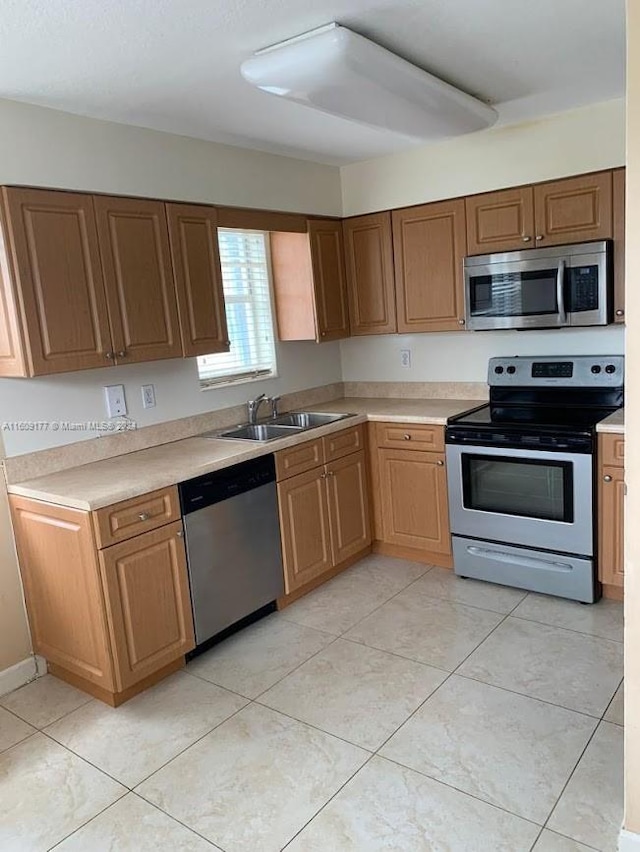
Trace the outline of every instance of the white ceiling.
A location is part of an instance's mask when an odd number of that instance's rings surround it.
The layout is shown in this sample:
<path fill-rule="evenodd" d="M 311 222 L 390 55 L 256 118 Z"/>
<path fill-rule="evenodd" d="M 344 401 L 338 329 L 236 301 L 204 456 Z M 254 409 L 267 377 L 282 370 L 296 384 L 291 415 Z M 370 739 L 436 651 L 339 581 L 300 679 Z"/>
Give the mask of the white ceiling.
<path fill-rule="evenodd" d="M 0 96 L 94 117 L 331 163 L 344 163 L 379 155 L 421 143 L 322 114 L 253 89 L 240 75 L 239 65 L 256 50 L 334 20 L 368 37 L 457 86 L 497 106 L 502 124 L 523 120 L 624 95 L 625 0 L 339 0 L 0 0 Z"/>

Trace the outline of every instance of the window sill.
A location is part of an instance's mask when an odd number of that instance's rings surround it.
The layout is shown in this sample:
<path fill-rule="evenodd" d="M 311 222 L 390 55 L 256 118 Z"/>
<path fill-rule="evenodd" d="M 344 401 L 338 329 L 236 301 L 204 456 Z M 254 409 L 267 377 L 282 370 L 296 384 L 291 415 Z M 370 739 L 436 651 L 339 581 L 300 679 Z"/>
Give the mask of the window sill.
<path fill-rule="evenodd" d="M 262 375 L 256 377 L 252 376 L 237 378 L 231 377 L 227 380 L 215 380 L 199 379 L 200 391 L 209 391 L 221 388 L 227 388 L 238 385 L 249 384 L 278 378 L 278 373 L 274 371 L 268 374 Z"/>

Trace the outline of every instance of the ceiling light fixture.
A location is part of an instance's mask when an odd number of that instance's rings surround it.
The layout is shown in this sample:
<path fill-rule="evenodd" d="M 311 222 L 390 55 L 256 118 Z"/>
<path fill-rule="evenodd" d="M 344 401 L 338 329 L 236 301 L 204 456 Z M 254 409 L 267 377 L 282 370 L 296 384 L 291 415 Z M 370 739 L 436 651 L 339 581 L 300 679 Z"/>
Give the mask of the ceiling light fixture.
<path fill-rule="evenodd" d="M 497 112 L 490 106 L 432 75 L 364 37 L 335 22 L 258 51 L 241 65 L 241 73 L 246 80 L 263 91 L 292 100 L 303 105 L 367 125 L 422 139 L 434 139 L 477 131 L 492 126 L 497 119 Z"/>

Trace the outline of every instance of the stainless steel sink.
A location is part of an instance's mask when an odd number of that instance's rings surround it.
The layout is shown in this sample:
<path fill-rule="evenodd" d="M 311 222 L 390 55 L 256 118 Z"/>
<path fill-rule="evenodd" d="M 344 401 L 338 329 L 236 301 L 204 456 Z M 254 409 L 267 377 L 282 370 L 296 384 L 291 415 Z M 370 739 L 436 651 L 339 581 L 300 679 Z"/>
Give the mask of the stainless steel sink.
<path fill-rule="evenodd" d="M 242 425 L 215 435 L 207 435 L 207 437 L 214 437 L 231 439 L 257 441 L 262 442 L 269 441 L 293 435 L 303 431 L 302 427 L 293 425 L 288 425 L 273 423 L 266 423 L 264 424 L 248 424 Z"/>
<path fill-rule="evenodd" d="M 280 415 L 272 421 L 276 424 L 299 427 L 303 429 L 309 429 L 333 423 L 354 415 L 351 414 L 341 414 L 318 412 L 292 412 Z"/>

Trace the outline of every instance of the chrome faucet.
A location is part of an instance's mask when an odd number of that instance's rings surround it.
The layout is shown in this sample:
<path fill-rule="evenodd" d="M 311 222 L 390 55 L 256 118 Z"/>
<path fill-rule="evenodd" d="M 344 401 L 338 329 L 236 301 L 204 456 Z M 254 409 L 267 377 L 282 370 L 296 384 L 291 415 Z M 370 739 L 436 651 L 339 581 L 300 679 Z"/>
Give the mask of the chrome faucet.
<path fill-rule="evenodd" d="M 247 402 L 248 419 L 250 424 L 254 425 L 257 421 L 257 416 L 259 408 L 262 402 L 267 400 L 269 398 L 263 393 L 254 399 Z"/>

